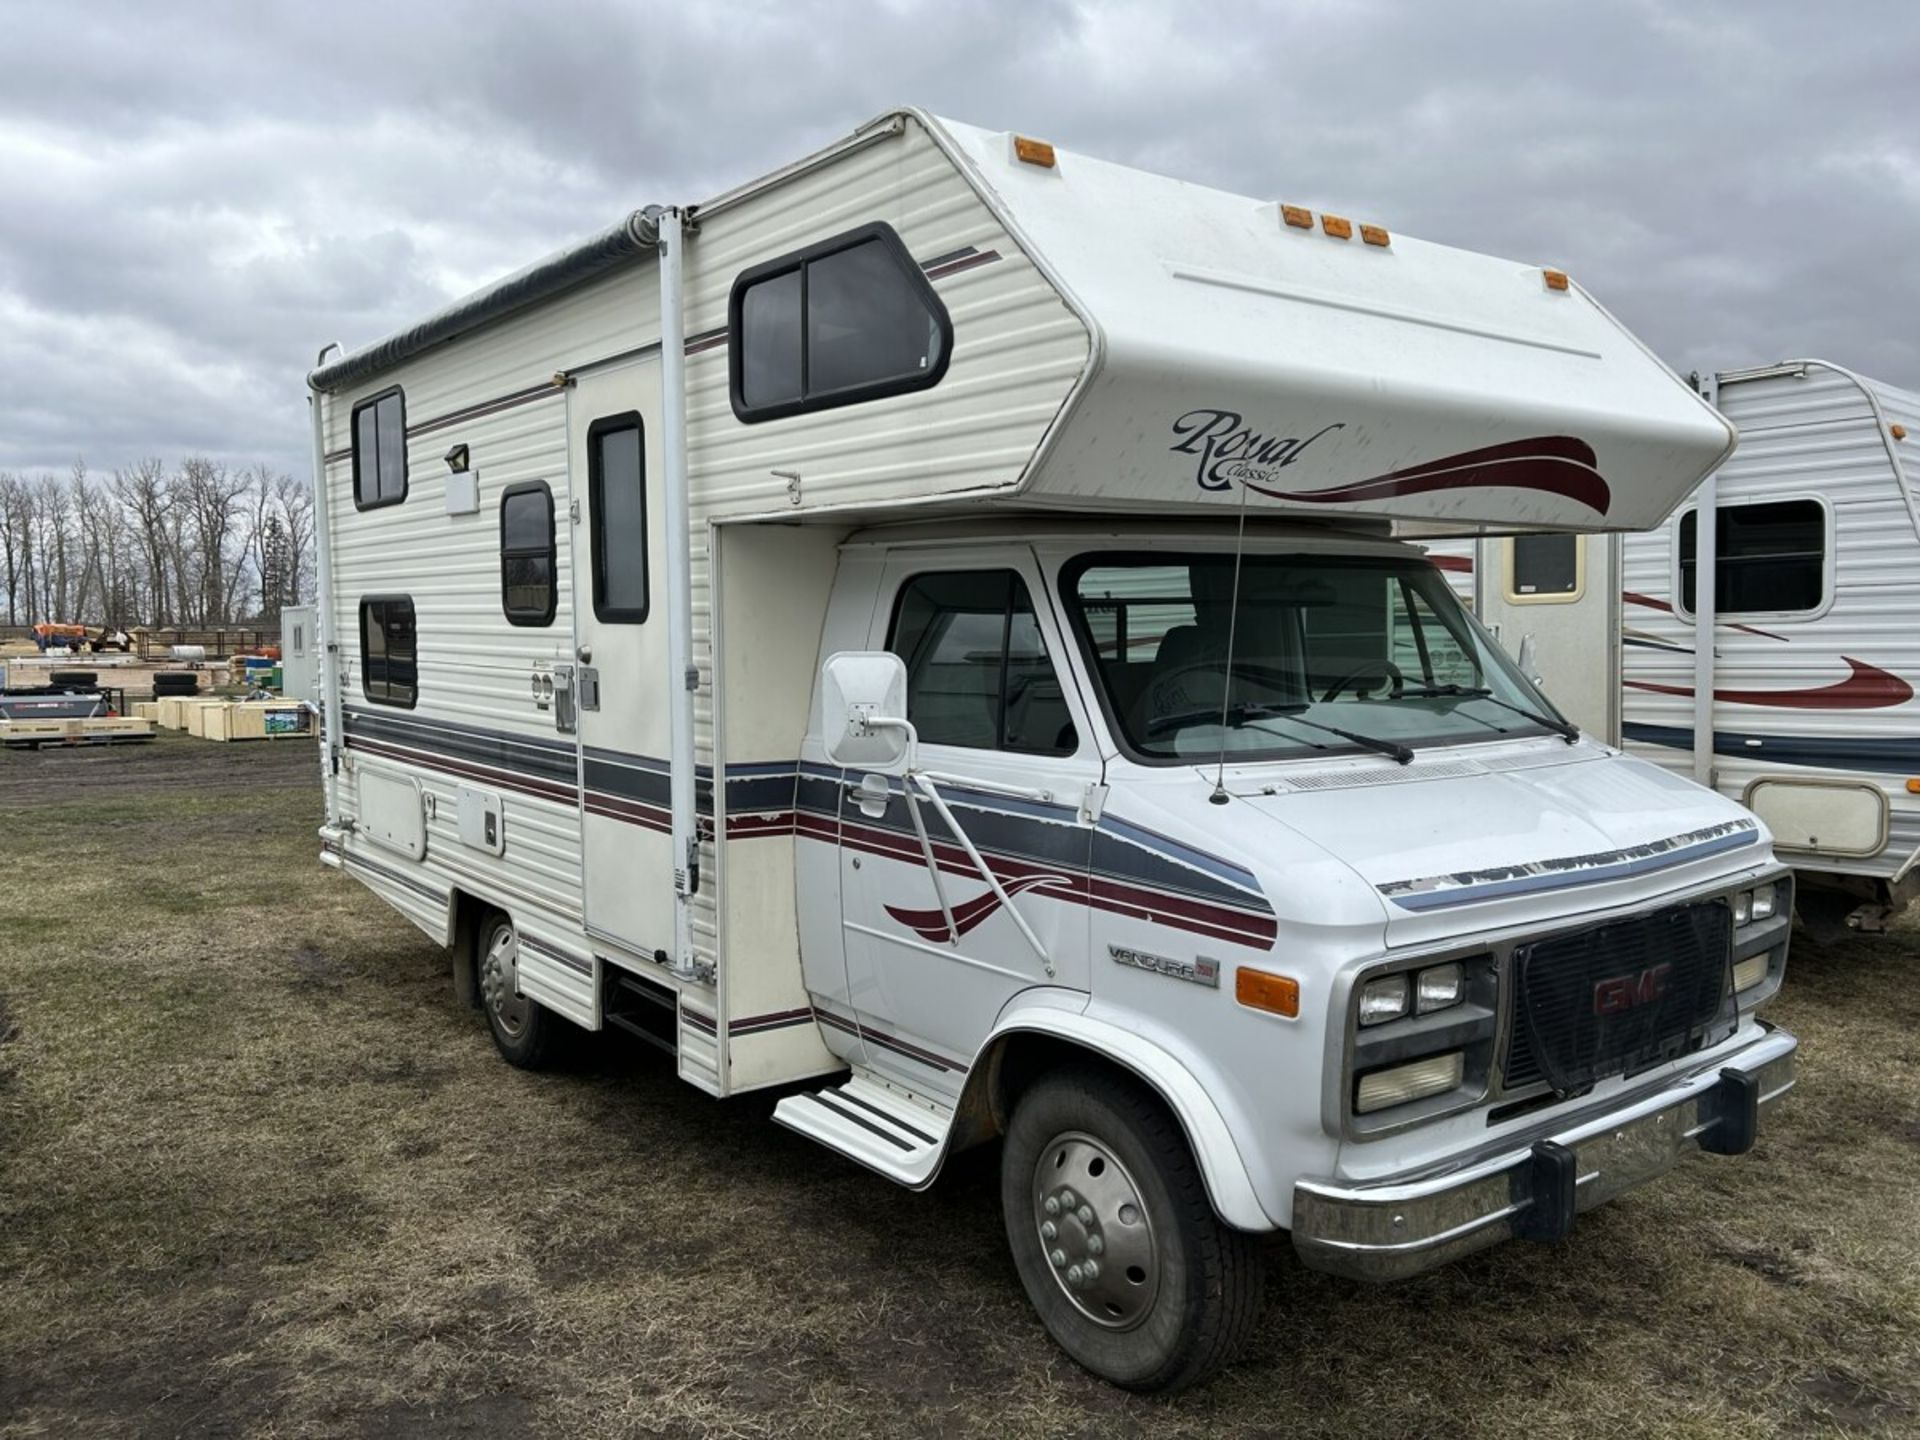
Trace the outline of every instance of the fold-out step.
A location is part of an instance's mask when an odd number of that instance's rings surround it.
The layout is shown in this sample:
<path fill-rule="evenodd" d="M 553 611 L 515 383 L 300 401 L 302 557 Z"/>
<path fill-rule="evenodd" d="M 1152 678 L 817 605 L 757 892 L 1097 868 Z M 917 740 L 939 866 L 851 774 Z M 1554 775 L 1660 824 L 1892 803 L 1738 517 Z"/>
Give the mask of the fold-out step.
<path fill-rule="evenodd" d="M 904 1185 L 917 1189 L 932 1180 L 943 1154 L 952 1116 L 948 1111 L 932 1109 L 868 1079 L 858 1076 L 838 1086 L 811 1094 L 791 1096 L 777 1103 L 773 1113 L 774 1120 Z"/>

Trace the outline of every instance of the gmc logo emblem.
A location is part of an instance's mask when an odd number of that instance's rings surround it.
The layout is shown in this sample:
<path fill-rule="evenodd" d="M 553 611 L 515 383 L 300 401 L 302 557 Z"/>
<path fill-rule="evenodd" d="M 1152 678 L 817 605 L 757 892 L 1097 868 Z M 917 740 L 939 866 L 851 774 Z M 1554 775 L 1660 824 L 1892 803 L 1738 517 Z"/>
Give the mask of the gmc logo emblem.
<path fill-rule="evenodd" d="M 1606 1017 L 1616 1015 L 1660 999 L 1668 992 L 1672 967 L 1670 963 L 1663 963 L 1633 974 L 1611 977 L 1595 983 L 1593 994 L 1593 1008 L 1595 1016 Z"/>

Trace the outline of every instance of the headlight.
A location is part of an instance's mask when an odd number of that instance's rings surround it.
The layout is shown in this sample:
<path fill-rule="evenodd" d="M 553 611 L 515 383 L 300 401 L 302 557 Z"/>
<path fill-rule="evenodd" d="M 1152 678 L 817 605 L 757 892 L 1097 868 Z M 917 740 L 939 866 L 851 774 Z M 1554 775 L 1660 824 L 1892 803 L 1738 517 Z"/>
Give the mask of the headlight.
<path fill-rule="evenodd" d="M 1464 968 L 1458 961 L 1422 969 L 1416 977 L 1415 1013 L 1425 1014 L 1459 1004 L 1464 997 Z"/>
<path fill-rule="evenodd" d="M 1776 914 L 1777 902 L 1777 888 L 1773 883 L 1755 889 L 1752 893 L 1751 910 L 1751 918 L 1756 921 L 1772 918 Z"/>
<path fill-rule="evenodd" d="M 1360 1078 L 1354 1102 L 1355 1113 L 1364 1114 L 1456 1089 L 1461 1084 L 1464 1072 L 1463 1052 L 1455 1051 L 1372 1073 Z"/>
<path fill-rule="evenodd" d="M 1363 1026 L 1382 1024 L 1406 1015 L 1409 1002 L 1408 975 L 1400 973 L 1381 977 L 1368 981 L 1361 988 L 1358 1022 Z"/>
<path fill-rule="evenodd" d="M 1733 896 L 1733 920 L 1736 927 L 1748 924 L 1751 918 L 1753 892 L 1742 890 Z"/>
<path fill-rule="evenodd" d="M 1780 901 L 1780 887 L 1775 881 L 1736 893 L 1732 898 L 1732 908 L 1733 920 L 1736 927 L 1773 918 L 1777 914 Z"/>

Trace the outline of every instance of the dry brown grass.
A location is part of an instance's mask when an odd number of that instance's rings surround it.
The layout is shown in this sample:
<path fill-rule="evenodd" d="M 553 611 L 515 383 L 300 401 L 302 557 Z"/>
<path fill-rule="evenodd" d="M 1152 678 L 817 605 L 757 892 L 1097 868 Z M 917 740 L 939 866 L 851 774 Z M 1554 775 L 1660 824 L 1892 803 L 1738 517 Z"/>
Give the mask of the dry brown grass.
<path fill-rule="evenodd" d="M 666 1063 L 604 1045 L 571 1074 L 530 1077 L 497 1062 L 478 1017 L 451 1004 L 445 957 L 357 885 L 315 864 L 313 758 L 308 745 L 215 746 L 172 737 L 143 752 L 0 757 L 0 1435 L 914 1435 L 1741 1436 L 1920 1430 L 1920 935 L 1819 950 L 1803 941 L 1774 1017 L 1803 1035 L 1803 1081 L 1752 1158 L 1697 1162 L 1587 1218 L 1564 1249 L 1511 1246 L 1403 1287 L 1375 1290 L 1306 1272 L 1276 1243 L 1270 1302 L 1251 1356 L 1204 1391 L 1171 1403 L 1130 1397 L 1087 1379 L 1052 1349 L 1023 1301 L 998 1231 L 991 1152 L 966 1157 L 929 1195 L 906 1194 L 767 1123 L 768 1098 L 713 1102 L 675 1081 Z"/>

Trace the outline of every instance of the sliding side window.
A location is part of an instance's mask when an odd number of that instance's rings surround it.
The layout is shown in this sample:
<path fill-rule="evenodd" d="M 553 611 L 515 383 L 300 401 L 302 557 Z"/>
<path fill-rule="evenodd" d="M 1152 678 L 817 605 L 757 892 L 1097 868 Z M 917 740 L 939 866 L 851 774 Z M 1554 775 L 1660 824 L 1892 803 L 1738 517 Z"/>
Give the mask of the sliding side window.
<path fill-rule="evenodd" d="M 398 387 L 362 401 L 351 411 L 353 483 L 356 508 L 363 510 L 402 503 L 407 493 L 406 424 L 404 394 Z"/>
<path fill-rule="evenodd" d="M 944 376 L 952 341 L 951 319 L 919 267 L 890 226 L 872 223 L 741 273 L 732 290 L 729 313 L 729 356 L 732 405 L 738 419 L 751 423 L 929 388 Z"/>
<path fill-rule="evenodd" d="M 908 671 L 907 713 L 923 743 L 1046 755 L 1070 754 L 1077 748 L 1077 736 L 1062 686 L 1049 656 L 1024 582 L 1011 570 L 928 573 L 911 579 L 903 588 L 896 603 L 889 648 L 903 660 Z"/>
<path fill-rule="evenodd" d="M 1824 507 L 1815 499 L 1717 506 L 1715 545 L 1715 599 L 1717 615 L 1811 612 L 1821 608 L 1826 594 L 1827 527 Z M 1683 515 L 1678 530 L 1678 562 L 1681 579 L 1681 609 L 1690 615 L 1696 608 L 1698 509 Z"/>
<path fill-rule="evenodd" d="M 409 596 L 363 597 L 359 608 L 363 692 L 369 701 L 412 709 L 417 699 L 417 638 L 414 604 Z"/>
<path fill-rule="evenodd" d="M 553 497 L 546 482 L 532 481 L 512 485 L 503 492 L 501 503 L 500 538 L 502 602 L 505 618 L 515 626 L 546 626 L 552 622 L 556 607 L 556 550 Z"/>
<path fill-rule="evenodd" d="M 588 468 L 593 611 L 596 619 L 606 623 L 643 623 L 649 612 L 644 432 L 640 415 L 630 412 L 593 421 L 588 433 Z"/>

